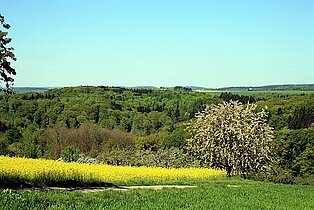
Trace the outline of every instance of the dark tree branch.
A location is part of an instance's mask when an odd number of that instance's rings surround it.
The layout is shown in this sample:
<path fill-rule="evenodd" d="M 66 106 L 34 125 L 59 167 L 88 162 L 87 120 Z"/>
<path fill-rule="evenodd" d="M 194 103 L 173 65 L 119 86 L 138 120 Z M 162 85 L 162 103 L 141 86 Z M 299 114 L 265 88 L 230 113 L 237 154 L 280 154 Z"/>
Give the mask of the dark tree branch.
<path fill-rule="evenodd" d="M 13 94 L 14 92 L 11 87 L 13 85 L 14 79 L 11 75 L 16 75 L 16 73 L 15 69 L 11 67 L 11 63 L 7 60 L 11 60 L 16 61 L 16 58 L 13 52 L 14 48 L 5 46 L 10 43 L 12 40 L 11 38 L 7 38 L 8 32 L 2 31 L 1 27 L 0 29 L 0 47 L 1 45 L 0 52 L 0 84 L 4 83 L 4 88 L 0 86 L 0 91 L 4 92 L 7 94 Z M 11 26 L 5 22 L 5 20 L 4 16 L 0 14 L 0 26 L 4 27 L 2 28 L 9 29 Z"/>

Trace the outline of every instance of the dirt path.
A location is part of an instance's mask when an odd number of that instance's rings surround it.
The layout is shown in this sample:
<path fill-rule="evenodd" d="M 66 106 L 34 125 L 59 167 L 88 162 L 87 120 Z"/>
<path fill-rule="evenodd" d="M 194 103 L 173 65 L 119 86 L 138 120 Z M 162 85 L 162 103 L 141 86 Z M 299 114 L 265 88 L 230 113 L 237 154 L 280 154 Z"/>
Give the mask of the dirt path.
<path fill-rule="evenodd" d="M 160 190 L 166 188 L 175 188 L 179 189 L 190 188 L 194 188 L 198 186 L 179 185 L 153 185 L 151 186 L 128 186 L 108 187 L 90 187 L 86 188 L 76 187 L 71 188 L 55 187 L 38 188 L 24 189 L 25 190 L 30 190 L 28 191 L 37 190 L 46 191 L 53 190 L 57 190 L 72 191 L 88 193 L 94 192 L 98 192 L 108 190 L 119 190 L 123 191 L 135 189 L 149 189 Z"/>

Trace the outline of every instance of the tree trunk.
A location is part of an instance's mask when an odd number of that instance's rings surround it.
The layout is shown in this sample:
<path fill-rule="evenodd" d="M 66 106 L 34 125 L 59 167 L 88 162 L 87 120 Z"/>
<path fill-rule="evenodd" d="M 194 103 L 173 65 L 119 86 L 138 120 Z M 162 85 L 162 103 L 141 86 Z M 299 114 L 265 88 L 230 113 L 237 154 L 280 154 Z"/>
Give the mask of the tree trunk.
<path fill-rule="evenodd" d="M 226 168 L 227 172 L 227 177 L 231 177 L 232 166 L 231 168 L 231 166 L 227 166 Z"/>

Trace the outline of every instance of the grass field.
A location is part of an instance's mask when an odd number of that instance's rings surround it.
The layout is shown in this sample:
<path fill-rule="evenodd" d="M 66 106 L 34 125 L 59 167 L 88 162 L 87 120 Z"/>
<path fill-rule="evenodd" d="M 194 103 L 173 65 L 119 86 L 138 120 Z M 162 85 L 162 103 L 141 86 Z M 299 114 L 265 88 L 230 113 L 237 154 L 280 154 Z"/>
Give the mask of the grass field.
<path fill-rule="evenodd" d="M 106 190 L 102 192 L 88 193 L 76 192 L 54 191 L 43 192 L 41 191 L 26 191 L 15 193 L 8 190 L 0 191 L 0 208 L 4 210 L 19 209 L 294 209 L 314 209 L 314 203 L 313 199 L 314 191 L 314 186 L 273 184 L 235 178 L 224 178 L 220 177 L 214 179 L 189 181 L 185 184 L 197 185 L 197 188 L 152 190 L 154 189 L 137 189 L 125 191 L 110 190 Z"/>
<path fill-rule="evenodd" d="M 16 190 L 0 189 L 0 209 L 6 210 L 17 209 L 314 209 L 314 186 L 274 184 L 237 178 L 226 178 L 223 171 L 207 169 L 170 169 L 139 167 L 122 167 L 102 165 L 92 165 L 60 162 L 47 160 L 38 160 L 22 158 L 11 158 L 0 156 L 0 180 L 1 184 L 19 179 L 29 183 L 34 186 L 36 182 L 42 182 L 42 187 L 46 184 L 65 184 L 75 180 L 79 182 L 91 182 L 95 181 L 108 182 L 118 185 L 140 185 L 169 184 L 192 185 L 197 187 L 184 189 L 166 188 L 161 190 L 151 189 L 135 189 L 123 191 L 113 189 L 109 189 L 99 192 L 87 192 L 54 190 L 46 191 L 42 188 L 38 190 Z"/>

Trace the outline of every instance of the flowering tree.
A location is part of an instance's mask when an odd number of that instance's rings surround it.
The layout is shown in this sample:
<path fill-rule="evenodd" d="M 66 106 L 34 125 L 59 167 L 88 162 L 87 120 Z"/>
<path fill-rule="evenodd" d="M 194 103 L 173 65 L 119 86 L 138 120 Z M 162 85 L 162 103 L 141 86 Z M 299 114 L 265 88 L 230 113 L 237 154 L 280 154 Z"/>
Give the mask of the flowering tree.
<path fill-rule="evenodd" d="M 272 129 L 266 122 L 267 113 L 264 109 L 260 112 L 255 112 L 256 105 L 254 104 L 244 106 L 240 102 L 234 101 L 228 102 L 224 102 L 221 104 L 208 107 L 203 111 L 196 114 L 196 119 L 189 123 L 188 129 L 192 137 L 187 140 L 187 151 L 198 159 L 204 164 L 212 167 L 226 170 L 227 176 L 236 175 L 240 175 L 245 178 L 265 170 L 269 167 L 272 160 L 270 153 L 270 144 L 273 138 Z"/>
<path fill-rule="evenodd" d="M 13 89 L 12 91 L 11 86 L 13 84 L 14 80 L 11 76 L 12 75 L 16 75 L 16 73 L 15 69 L 11 67 L 10 59 L 16 61 L 16 57 L 13 53 L 14 48 L 12 47 L 7 47 L 7 43 L 8 44 L 13 40 L 10 38 L 5 37 L 7 36 L 8 32 L 2 31 L 2 30 L 1 26 L 6 29 L 10 29 L 10 25 L 6 23 L 4 18 L 5 17 L 0 14 L 0 47 L 1 45 L 0 52 L 0 84 L 3 83 L 5 84 L 5 88 L 0 87 L 0 91 L 4 91 L 5 93 L 9 94 L 13 93 Z"/>

